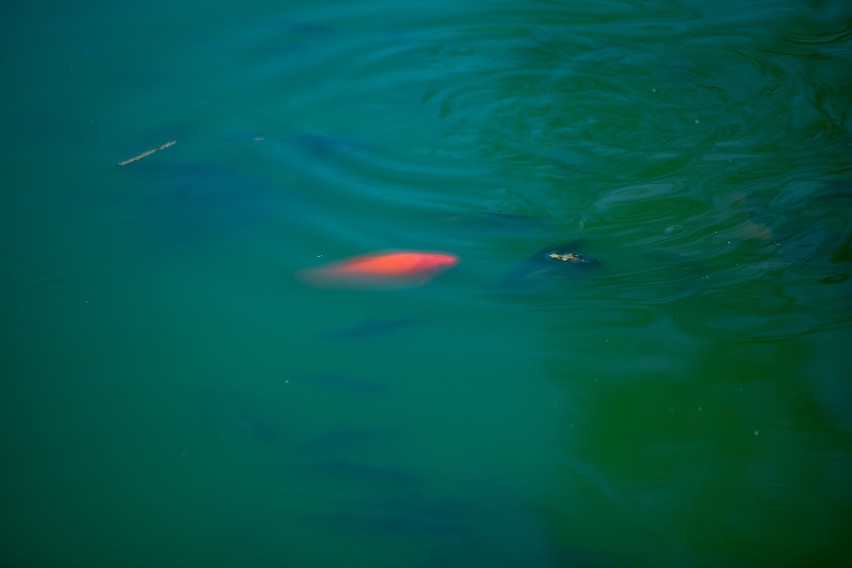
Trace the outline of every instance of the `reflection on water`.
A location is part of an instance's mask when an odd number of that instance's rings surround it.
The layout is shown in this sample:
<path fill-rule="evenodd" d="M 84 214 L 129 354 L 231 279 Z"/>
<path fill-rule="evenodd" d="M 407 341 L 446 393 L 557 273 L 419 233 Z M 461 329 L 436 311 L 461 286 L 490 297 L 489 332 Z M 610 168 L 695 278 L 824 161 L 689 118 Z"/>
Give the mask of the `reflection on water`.
<path fill-rule="evenodd" d="M 669 566 L 838 565 L 850 556 L 842 521 L 852 502 L 848 370 L 850 303 L 849 43 L 847 2 L 765 3 L 746 10 L 737 2 L 564 3 L 323 2 L 284 7 L 262 2 L 126 6 L 41 14 L 22 4 L 3 17 L 7 76 L 17 78 L 3 108 L 8 178 L 3 198 L 4 310 L 9 329 L 3 359 L 7 510 L 16 512 L 7 553 L 10 564 L 159 564 L 336 566 L 357 563 L 374 566 Z M 403 290 L 314 289 L 295 278 L 299 269 L 389 248 L 445 251 L 461 261 L 425 286 Z M 535 254 L 555 248 L 601 261 L 595 267 L 549 261 Z M 179 144 L 118 169 L 116 161 L 168 140 Z"/>

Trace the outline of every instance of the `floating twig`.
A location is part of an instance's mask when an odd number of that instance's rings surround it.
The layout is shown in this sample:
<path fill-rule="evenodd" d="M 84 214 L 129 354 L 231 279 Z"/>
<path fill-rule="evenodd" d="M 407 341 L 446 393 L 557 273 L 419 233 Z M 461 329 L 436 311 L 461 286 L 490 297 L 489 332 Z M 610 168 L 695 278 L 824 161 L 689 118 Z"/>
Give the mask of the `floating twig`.
<path fill-rule="evenodd" d="M 174 145 L 177 141 L 170 141 L 160 146 L 152 149 L 127 160 L 121 162 L 116 165 L 118 166 L 124 166 L 148 156 L 156 152 L 164 149 Z"/>

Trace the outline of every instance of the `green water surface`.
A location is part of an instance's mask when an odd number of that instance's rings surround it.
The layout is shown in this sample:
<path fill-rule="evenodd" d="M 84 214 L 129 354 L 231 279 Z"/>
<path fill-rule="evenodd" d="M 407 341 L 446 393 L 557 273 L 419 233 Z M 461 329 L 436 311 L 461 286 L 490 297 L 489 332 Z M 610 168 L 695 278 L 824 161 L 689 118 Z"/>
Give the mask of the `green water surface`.
<path fill-rule="evenodd" d="M 850 212 L 852 193 L 852 7 L 844 1 L 411 1 L 213 2 L 18 2 L 0 7 L 2 74 L 0 341 L 0 562 L 4 566 L 189 566 L 422 567 L 849 566 L 852 483 Z M 393 249 L 444 251 L 461 262 L 422 287 L 400 289 L 314 288 L 297 277 L 298 271 L 354 255 Z M 586 270 L 542 261 L 533 254 L 547 247 L 584 254 L 601 262 Z M 176 144 L 125 166 L 115 164 L 170 141 Z"/>

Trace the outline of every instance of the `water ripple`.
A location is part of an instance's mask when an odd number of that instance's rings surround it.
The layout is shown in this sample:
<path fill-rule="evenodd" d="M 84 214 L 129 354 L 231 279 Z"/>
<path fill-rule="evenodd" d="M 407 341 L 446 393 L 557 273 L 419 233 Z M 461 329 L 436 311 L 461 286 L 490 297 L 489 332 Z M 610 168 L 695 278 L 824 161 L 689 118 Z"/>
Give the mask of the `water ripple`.
<path fill-rule="evenodd" d="M 530 4 L 486 3 L 479 18 L 470 18 L 470 7 L 423 4 L 414 14 L 388 3 L 386 18 L 373 19 L 374 5 L 349 4 L 327 12 L 309 7 L 238 27 L 226 41 L 234 49 L 228 69 L 238 75 L 222 86 L 220 99 L 241 108 L 220 125 L 224 139 L 242 147 L 243 167 L 270 186 L 285 185 L 322 212 L 281 229 L 316 255 L 345 256 L 365 249 L 411 247 L 449 250 L 485 267 L 478 282 L 471 272 L 461 281 L 489 286 L 489 281 L 539 248 L 585 235 L 605 264 L 592 289 L 619 310 L 628 306 L 672 306 L 689 301 L 719 306 L 719 313 L 734 313 L 742 307 L 724 304 L 725 293 L 742 294 L 755 304 L 794 295 L 806 270 L 817 280 L 844 285 L 846 268 L 829 262 L 848 239 L 849 171 L 843 165 L 849 138 L 849 104 L 831 84 L 849 82 L 826 66 L 844 53 L 849 34 L 838 29 L 818 38 L 796 30 L 796 17 L 817 17 L 764 5 L 747 14 L 729 4 L 643 7 L 608 1 L 607 9 L 539 2 Z M 552 307 L 572 305 L 555 295 L 543 301 Z M 249 133 L 238 142 L 233 132 Z"/>

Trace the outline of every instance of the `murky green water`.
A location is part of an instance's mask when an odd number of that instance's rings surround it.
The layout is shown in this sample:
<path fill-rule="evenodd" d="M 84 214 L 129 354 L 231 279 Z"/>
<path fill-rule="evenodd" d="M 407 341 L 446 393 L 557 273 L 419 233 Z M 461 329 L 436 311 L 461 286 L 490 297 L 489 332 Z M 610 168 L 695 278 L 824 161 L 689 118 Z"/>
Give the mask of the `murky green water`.
<path fill-rule="evenodd" d="M 0 558 L 8 566 L 849 566 L 852 457 L 850 346 L 852 9 L 844 1 L 526 2 L 313 2 L 302 6 L 257 2 L 31 4 L 0 9 L 3 62 L 2 230 L 2 542 Z M 459 255 L 461 263 L 426 286 L 400 290 L 314 289 L 295 277 L 298 270 L 384 248 L 437 250 Z M 570 243 L 570 249 L 601 261 L 593 268 L 521 264 L 538 250 Z M 177 144 L 122 168 L 114 164 L 172 140 Z"/>

